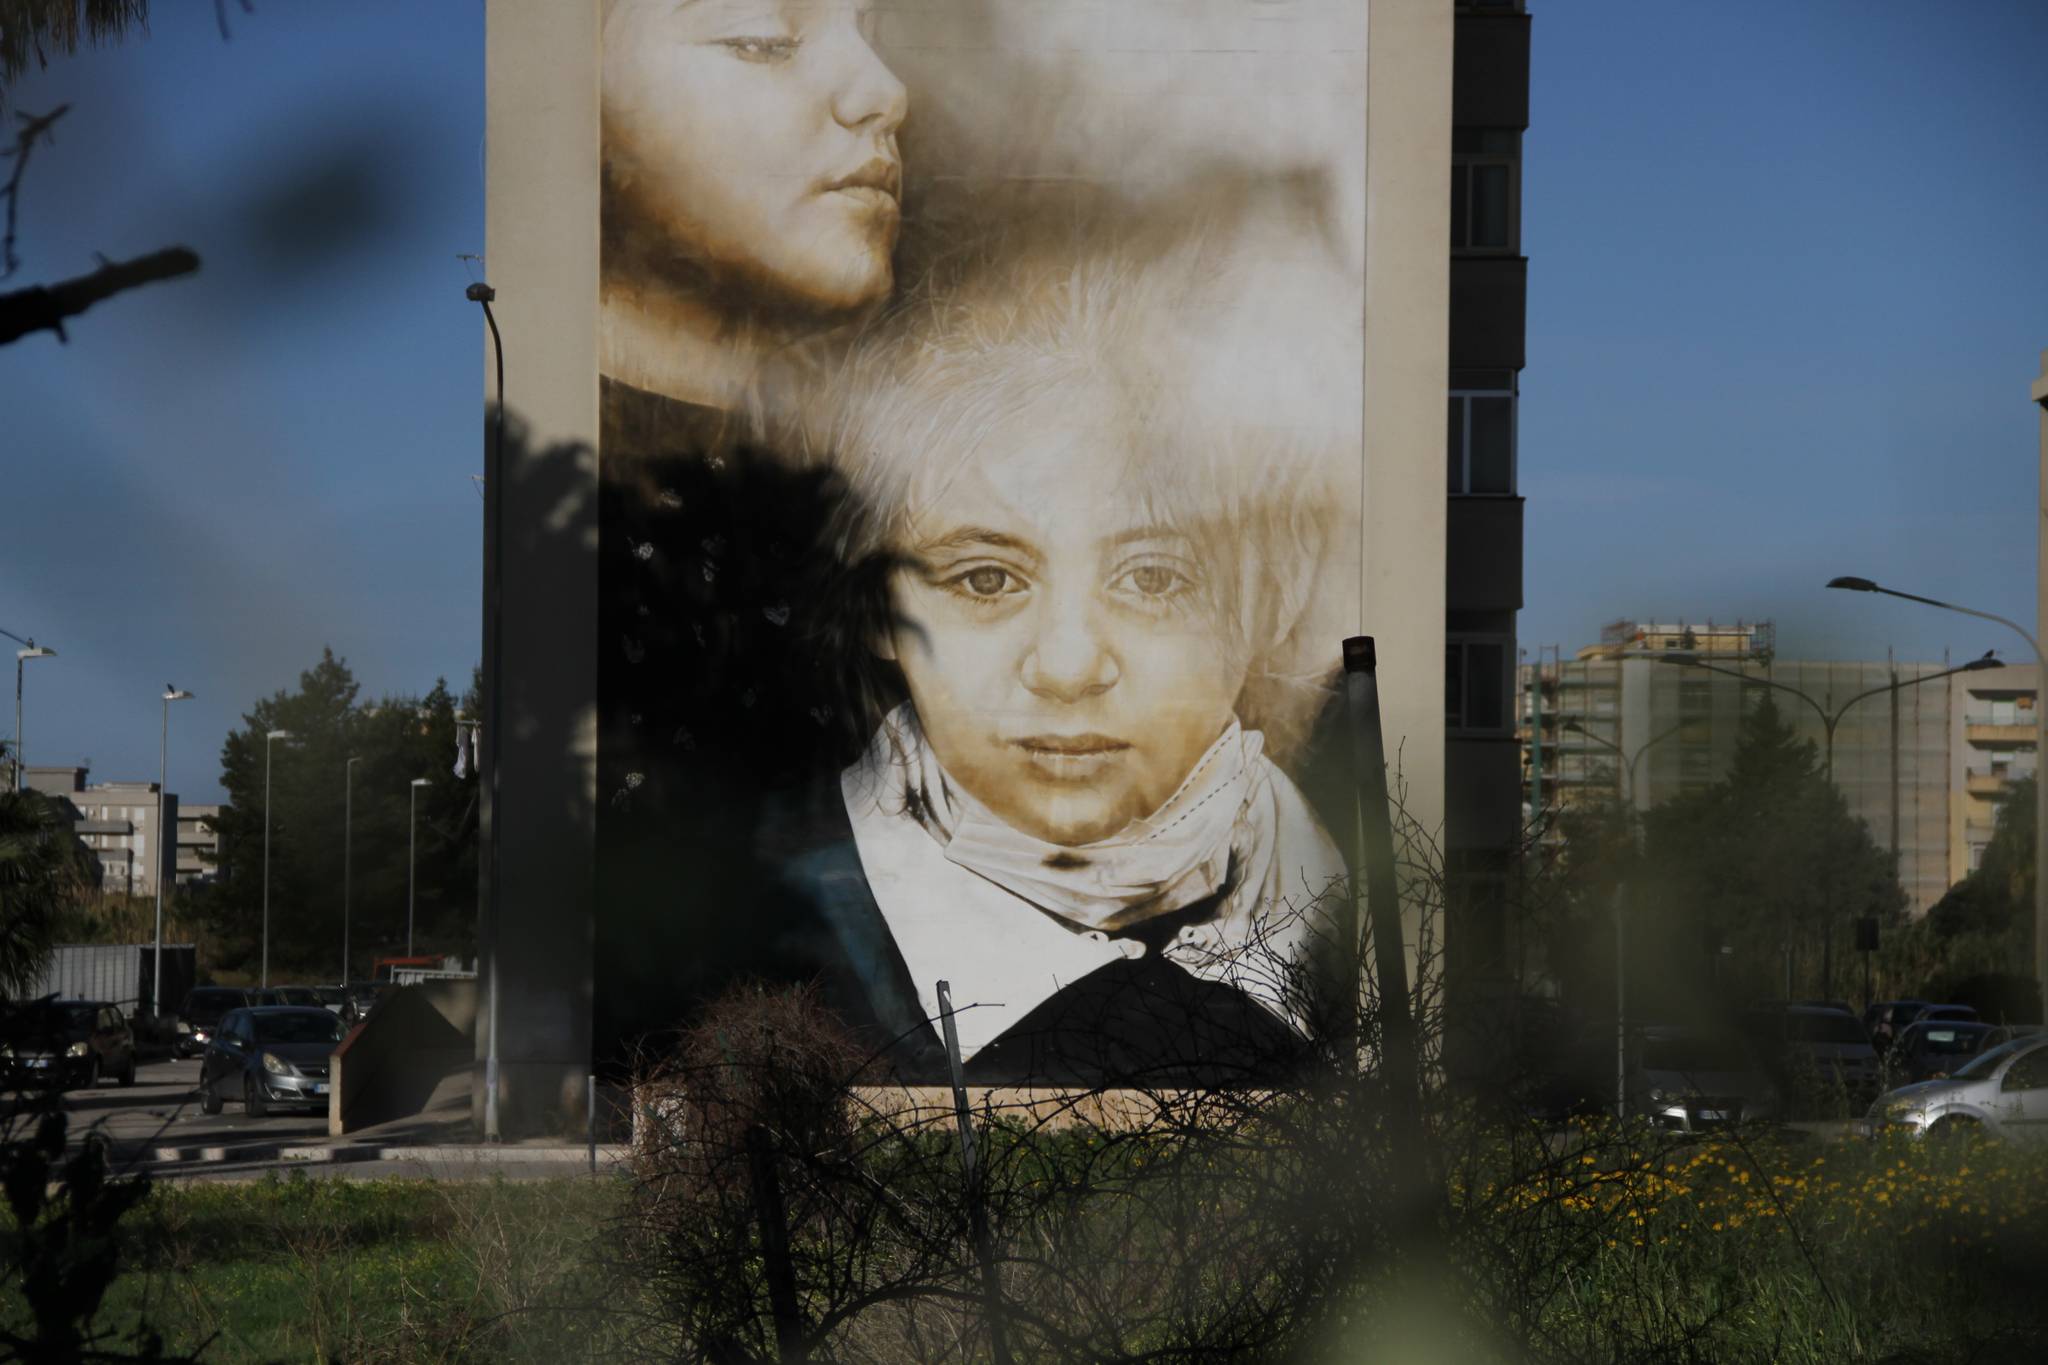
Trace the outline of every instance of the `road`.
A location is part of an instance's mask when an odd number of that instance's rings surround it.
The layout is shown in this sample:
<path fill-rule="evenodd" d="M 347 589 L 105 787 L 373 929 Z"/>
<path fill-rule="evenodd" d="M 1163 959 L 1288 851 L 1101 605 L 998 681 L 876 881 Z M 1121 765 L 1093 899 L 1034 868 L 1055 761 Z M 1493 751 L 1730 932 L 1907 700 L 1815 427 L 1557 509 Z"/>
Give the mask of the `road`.
<path fill-rule="evenodd" d="M 66 1091 L 62 1099 L 74 1144 L 91 1130 L 104 1134 L 116 1169 L 145 1170 L 160 1178 L 232 1179 L 257 1177 L 278 1170 L 301 1170 L 313 1175 L 355 1178 L 405 1176 L 443 1179 L 494 1176 L 518 1179 L 568 1176 L 588 1169 L 586 1148 L 508 1146 L 488 1149 L 474 1146 L 461 1125 L 443 1121 L 402 1123 L 330 1140 L 325 1109 L 284 1110 L 253 1120 L 234 1102 L 212 1117 L 200 1112 L 196 1092 L 200 1064 L 197 1059 L 142 1062 L 133 1087 L 103 1086 Z M 600 1148 L 600 1169 L 610 1169 L 619 1154 L 616 1149 Z"/>

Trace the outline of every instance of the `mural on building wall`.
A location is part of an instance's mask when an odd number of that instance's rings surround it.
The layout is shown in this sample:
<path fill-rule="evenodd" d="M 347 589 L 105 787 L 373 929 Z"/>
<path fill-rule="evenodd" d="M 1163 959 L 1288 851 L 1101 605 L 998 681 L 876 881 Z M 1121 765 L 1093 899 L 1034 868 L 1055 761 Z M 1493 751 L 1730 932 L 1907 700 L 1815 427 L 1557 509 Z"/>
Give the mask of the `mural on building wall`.
<path fill-rule="evenodd" d="M 986 0 L 606 0 L 603 24 L 599 1045 L 671 1024 L 736 979 L 808 980 L 908 1078 L 942 1075 L 936 982 L 950 981 L 970 1077 L 988 1082 L 1255 1072 L 1298 1047 L 1344 863 L 1316 779 L 1341 638 L 1358 627 L 1365 15 L 1359 0 L 1184 0 L 1175 4 Z"/>

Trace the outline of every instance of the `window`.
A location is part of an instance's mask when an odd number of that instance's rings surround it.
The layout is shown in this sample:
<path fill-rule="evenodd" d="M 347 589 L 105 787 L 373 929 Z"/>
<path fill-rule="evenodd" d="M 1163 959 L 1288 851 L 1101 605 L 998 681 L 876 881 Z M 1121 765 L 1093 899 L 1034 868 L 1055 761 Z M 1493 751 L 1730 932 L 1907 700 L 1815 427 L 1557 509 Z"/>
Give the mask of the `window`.
<path fill-rule="evenodd" d="M 1503 636 L 1453 637 L 1447 639 L 1445 676 L 1446 726 L 1452 733 L 1500 733 L 1508 730 L 1509 714 L 1507 700 L 1513 693 L 1509 670 L 1513 653 L 1509 640 Z"/>
<path fill-rule="evenodd" d="M 2025 1054 L 2011 1065 L 2001 1082 L 2001 1090 L 2031 1090 L 2048 1088 L 2048 1048 L 2039 1048 Z"/>
<path fill-rule="evenodd" d="M 1447 414 L 1447 457 L 1448 491 L 1451 495 L 1513 495 L 1516 490 L 1516 398 L 1513 372 L 1503 371 L 1452 371 Z"/>
<path fill-rule="evenodd" d="M 1451 204 L 1452 250 L 1479 253 L 1513 254 L 1518 250 L 1520 132 L 1513 129 L 1454 128 Z"/>

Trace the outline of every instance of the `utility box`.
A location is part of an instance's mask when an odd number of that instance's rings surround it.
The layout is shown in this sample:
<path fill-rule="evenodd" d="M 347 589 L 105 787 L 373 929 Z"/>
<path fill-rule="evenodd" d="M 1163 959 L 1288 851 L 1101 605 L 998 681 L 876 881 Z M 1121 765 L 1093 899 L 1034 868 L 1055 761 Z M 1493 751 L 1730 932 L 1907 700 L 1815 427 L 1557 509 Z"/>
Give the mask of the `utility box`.
<path fill-rule="evenodd" d="M 30 999 L 53 995 L 60 999 L 100 1001 L 116 1005 L 130 1018 L 158 1013 L 151 998 L 155 982 L 154 945 L 69 944 L 56 946 L 40 977 L 23 995 Z M 167 1009 L 175 1009 L 196 981 L 196 950 L 193 944 L 164 944 L 163 989 Z"/>

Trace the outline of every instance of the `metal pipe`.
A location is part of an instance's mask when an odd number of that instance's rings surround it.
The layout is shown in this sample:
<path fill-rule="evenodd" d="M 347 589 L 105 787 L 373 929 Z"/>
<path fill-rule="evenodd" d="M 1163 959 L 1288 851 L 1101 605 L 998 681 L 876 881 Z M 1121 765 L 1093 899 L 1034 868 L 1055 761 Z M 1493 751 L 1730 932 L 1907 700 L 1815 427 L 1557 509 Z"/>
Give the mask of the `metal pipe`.
<path fill-rule="evenodd" d="M 486 1026 L 483 1122 L 485 1142 L 502 1141 L 499 1107 L 499 891 L 501 884 L 498 829 L 498 779 L 503 695 L 501 593 L 504 486 L 505 379 L 502 339 L 491 305 L 497 291 L 480 280 L 467 287 L 465 297 L 481 305 L 493 343 L 497 394 L 492 441 L 486 450 L 483 601 L 485 664 L 483 751 L 478 755 L 480 798 L 479 836 L 483 844 L 479 864 L 483 965 L 486 975 Z"/>

